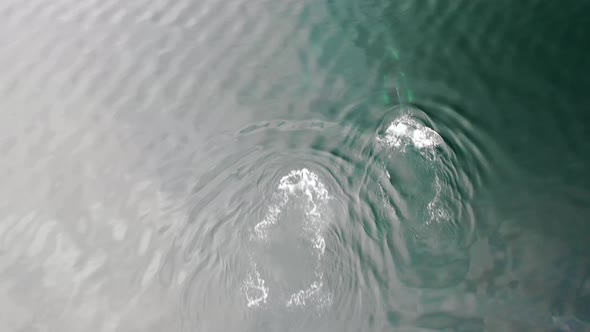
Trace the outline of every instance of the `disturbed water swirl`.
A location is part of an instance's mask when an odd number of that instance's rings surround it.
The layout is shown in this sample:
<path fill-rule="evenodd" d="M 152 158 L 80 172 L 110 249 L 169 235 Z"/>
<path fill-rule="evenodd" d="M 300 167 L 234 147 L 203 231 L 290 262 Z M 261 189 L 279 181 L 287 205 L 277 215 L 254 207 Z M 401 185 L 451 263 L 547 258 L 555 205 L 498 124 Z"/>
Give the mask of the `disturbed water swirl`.
<path fill-rule="evenodd" d="M 314 278 L 308 287 L 297 290 L 291 293 L 286 303 L 287 306 L 303 306 L 310 300 L 319 301 L 321 305 L 326 305 L 330 302 L 329 294 L 320 294 L 323 284 L 323 273 L 321 269 L 321 260 L 325 252 L 326 244 L 322 232 L 329 220 L 325 220 L 326 216 L 325 210 L 329 207 L 330 196 L 324 185 L 315 173 L 304 168 L 299 170 L 294 170 L 280 180 L 275 198 L 276 204 L 269 207 L 264 219 L 254 226 L 252 237 L 254 241 L 263 242 L 262 250 L 271 250 L 270 242 L 274 242 L 281 247 L 287 245 L 289 239 L 301 237 L 304 243 L 299 249 L 309 251 L 314 257 L 310 260 L 315 261 L 313 271 Z M 245 285 L 245 291 L 249 306 L 258 306 L 261 302 L 265 303 L 269 293 L 269 288 L 265 286 L 265 280 L 261 278 L 257 263 L 253 263 L 253 273 L 249 275 Z M 294 227 L 294 232 L 287 233 L 285 238 L 276 241 L 273 232 L 273 228 L 283 225 L 277 225 L 282 216 L 290 206 L 301 209 L 301 220 L 287 220 L 282 222 L 297 222 L 302 223 Z M 286 260 L 286 264 L 293 264 L 293 261 Z"/>
<path fill-rule="evenodd" d="M 334 148 L 348 145 L 357 146 L 357 150 L 370 142 L 369 135 L 360 137 L 353 129 L 322 121 L 278 121 L 251 125 L 236 133 L 229 133 L 224 140 L 215 139 L 201 154 L 208 156 L 211 172 L 202 176 L 194 188 L 192 201 L 199 203 L 193 208 L 178 248 L 186 261 L 188 281 L 185 285 L 187 316 L 192 312 L 213 313 L 214 308 L 195 300 L 201 298 L 215 298 L 217 307 L 230 308 L 247 316 L 261 317 L 272 313 L 274 318 L 265 320 L 270 324 L 287 324 L 278 319 L 284 315 L 300 315 L 297 325 L 310 326 L 329 313 L 338 312 L 343 303 L 348 303 L 355 287 L 354 273 L 357 259 L 342 241 L 341 235 L 348 232 L 347 210 L 356 208 L 348 199 L 357 185 L 354 174 L 363 167 L 362 154 L 340 154 L 316 148 L 331 136 Z M 213 326 L 233 326 L 230 320 L 205 322 L 196 318 L 195 324 L 204 328 Z M 228 144 L 240 147 L 240 153 L 230 156 L 224 154 L 223 147 Z M 294 143 L 292 139 L 295 135 L 303 139 Z M 196 284 L 189 280 L 200 280 Z"/>
<path fill-rule="evenodd" d="M 368 203 L 378 214 L 376 222 L 383 219 L 388 230 L 385 240 L 395 263 L 395 275 L 408 286 L 432 288 L 448 287 L 461 281 L 467 271 L 469 264 L 469 258 L 464 249 L 470 244 L 475 228 L 475 221 L 470 203 L 473 185 L 469 176 L 456 166 L 454 153 L 439 133 L 433 129 L 433 124 L 423 112 L 414 107 L 405 106 L 393 110 L 378 130 L 375 139 L 375 170 L 367 176 L 365 186 L 376 193 L 366 195 Z"/>
<path fill-rule="evenodd" d="M 209 157 L 211 176 L 204 176 L 194 190 L 194 201 L 198 203 L 191 218 L 195 225 L 205 225 L 201 218 L 214 216 L 215 223 L 207 229 L 190 231 L 185 246 L 198 284 L 187 285 L 192 298 L 209 298 L 219 293 L 219 280 L 223 281 L 226 295 L 218 300 L 218 306 L 229 307 L 279 328 L 292 319 L 303 329 L 340 317 L 363 317 L 369 309 L 379 316 L 379 308 L 405 306 L 404 302 L 413 298 L 411 289 L 434 290 L 433 294 L 425 293 L 421 296 L 441 297 L 437 290 L 451 289 L 464 282 L 471 258 L 464 249 L 471 243 L 476 227 L 474 214 L 470 205 L 473 185 L 468 174 L 456 166 L 454 151 L 425 114 L 415 107 L 405 106 L 390 110 L 375 134 L 321 121 L 281 121 L 256 124 L 227 136 L 227 141 L 215 141 L 203 153 Z M 219 152 L 229 143 L 242 147 L 239 154 L 229 157 Z M 193 311 L 205 313 L 213 309 L 195 302 Z M 400 311 L 399 316 L 416 320 L 415 313 Z M 403 297 L 386 295 L 392 292 L 410 294 Z M 438 310 L 431 306 L 424 308 L 425 313 Z M 455 137 L 446 136 L 453 143 Z"/>

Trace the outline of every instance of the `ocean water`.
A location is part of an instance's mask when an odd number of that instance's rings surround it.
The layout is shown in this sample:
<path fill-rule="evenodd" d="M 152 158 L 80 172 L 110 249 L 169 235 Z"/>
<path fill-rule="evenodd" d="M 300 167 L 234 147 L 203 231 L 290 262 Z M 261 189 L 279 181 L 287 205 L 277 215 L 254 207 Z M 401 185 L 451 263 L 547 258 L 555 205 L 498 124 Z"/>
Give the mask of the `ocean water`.
<path fill-rule="evenodd" d="M 26 1 L 5 0 L 0 9 L 0 331 L 590 331 L 590 156 L 588 150 L 590 115 L 589 1 L 467 1 L 315 0 L 232 0 Z"/>

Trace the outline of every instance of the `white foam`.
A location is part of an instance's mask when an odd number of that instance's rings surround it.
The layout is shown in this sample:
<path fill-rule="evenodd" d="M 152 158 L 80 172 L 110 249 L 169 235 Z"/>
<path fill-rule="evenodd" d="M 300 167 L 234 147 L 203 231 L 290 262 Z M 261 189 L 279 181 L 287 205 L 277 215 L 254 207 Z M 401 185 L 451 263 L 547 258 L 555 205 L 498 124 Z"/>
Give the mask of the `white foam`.
<path fill-rule="evenodd" d="M 281 178 L 278 187 L 278 191 L 275 197 L 277 203 L 270 207 L 263 220 L 254 226 L 254 237 L 260 239 L 265 239 L 268 235 L 268 228 L 276 223 L 278 218 L 289 201 L 291 196 L 297 196 L 303 194 L 306 198 L 304 206 L 306 218 L 304 227 L 314 233 L 314 247 L 322 251 L 322 255 L 325 248 L 325 242 L 320 232 L 321 227 L 324 223 L 319 210 L 320 206 L 329 199 L 329 195 L 324 185 L 315 173 L 304 168 L 300 170 L 293 170 L 287 175 Z"/>
<path fill-rule="evenodd" d="M 444 143 L 444 141 L 438 133 L 432 129 L 420 123 L 410 116 L 408 115 L 402 115 L 391 123 L 387 129 L 384 136 L 377 139 L 380 141 L 391 147 L 398 148 L 403 150 L 407 145 L 411 145 L 419 149 L 433 148 Z"/>
<path fill-rule="evenodd" d="M 279 189 L 282 190 L 286 190 L 290 193 L 295 193 L 299 191 L 303 192 L 308 196 L 311 201 L 318 200 L 326 200 L 329 196 L 324 184 L 320 181 L 318 175 L 305 168 L 298 170 L 294 170 L 280 180 Z"/>
<path fill-rule="evenodd" d="M 411 146 L 419 150 L 422 156 L 426 158 L 431 162 L 437 162 L 437 156 L 433 148 L 444 144 L 443 138 L 434 130 L 424 125 L 409 115 L 405 114 L 393 120 L 386 130 L 383 136 L 377 137 L 377 141 L 389 147 L 403 152 L 407 146 Z M 434 187 L 435 189 L 435 197 L 428 203 L 427 208 L 429 216 L 426 224 L 437 223 L 450 220 L 451 216 L 442 199 L 442 188 L 439 177 L 435 175 Z M 390 178 L 390 173 L 386 170 L 386 175 Z"/>
<path fill-rule="evenodd" d="M 265 284 L 265 280 L 261 278 L 260 274 L 256 267 L 256 263 L 252 263 L 252 271 L 248 275 L 247 279 L 245 280 L 243 288 L 242 288 L 247 300 L 247 307 L 258 307 L 262 303 L 266 303 L 267 298 L 269 293 L 269 288 Z"/>
<path fill-rule="evenodd" d="M 440 182 L 439 176 L 435 176 L 435 189 L 436 191 L 434 199 L 428 203 L 427 208 L 430 217 L 426 224 L 437 223 L 444 221 L 449 221 L 451 217 L 449 211 L 445 206 L 441 199 L 442 188 Z"/>
<path fill-rule="evenodd" d="M 255 237 L 259 239 L 263 239 L 267 238 L 268 234 L 268 228 L 276 223 L 278 217 L 282 211 L 282 208 L 287 204 L 288 200 L 288 196 L 283 195 L 281 202 L 274 206 L 270 207 L 264 219 L 254 226 Z"/>
<path fill-rule="evenodd" d="M 316 304 L 318 308 L 320 308 L 328 306 L 332 303 L 332 299 L 331 295 L 324 292 L 322 292 L 323 282 L 323 274 L 318 273 L 317 279 L 306 289 L 302 289 L 298 291 L 291 294 L 289 299 L 286 303 L 286 307 L 301 307 L 306 305 L 307 303 L 312 302 Z"/>
<path fill-rule="evenodd" d="M 289 307 L 294 305 L 297 306 L 302 306 L 306 305 L 306 300 L 318 294 L 324 283 L 320 279 L 313 282 L 310 287 L 304 290 L 299 290 L 298 292 L 291 294 L 290 298 L 286 304 Z"/>
<path fill-rule="evenodd" d="M 312 297 L 320 299 L 317 295 L 323 284 L 322 275 L 319 271 L 321 259 L 325 252 L 326 243 L 322 231 L 326 223 L 322 215 L 322 209 L 330 198 L 329 194 L 325 186 L 320 180 L 317 174 L 304 168 L 299 170 L 293 170 L 288 174 L 280 179 L 275 196 L 275 204 L 270 206 L 263 220 L 256 224 L 251 235 L 251 240 L 264 240 L 268 239 L 270 228 L 276 224 L 283 210 L 290 200 L 295 198 L 302 199 L 304 214 L 302 229 L 309 233 L 311 246 L 316 255 L 316 278 L 307 289 L 300 290 L 292 294 L 286 304 L 288 307 L 293 305 L 300 306 L 305 305 L 306 301 Z M 248 300 L 248 307 L 256 306 L 260 303 L 265 303 L 269 290 L 253 262 L 254 272 L 247 277 L 246 284 L 246 296 Z M 328 303 L 326 299 L 317 302 Z M 258 296 L 251 295 L 253 293 L 258 294 Z"/>

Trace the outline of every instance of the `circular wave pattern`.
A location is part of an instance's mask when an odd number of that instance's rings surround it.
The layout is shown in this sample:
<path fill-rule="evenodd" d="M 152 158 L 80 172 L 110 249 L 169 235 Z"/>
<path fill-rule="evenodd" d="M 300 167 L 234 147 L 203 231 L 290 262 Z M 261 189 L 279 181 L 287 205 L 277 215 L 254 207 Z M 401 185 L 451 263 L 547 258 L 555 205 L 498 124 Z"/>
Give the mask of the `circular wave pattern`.
<path fill-rule="evenodd" d="M 184 290 L 187 312 L 186 317 L 195 312 L 214 317 L 214 308 L 225 308 L 246 317 L 262 317 L 265 322 L 283 324 L 277 317 L 301 317 L 300 324 L 315 322 L 318 315 L 326 315 L 349 302 L 356 286 L 354 278 L 356 259 L 342 242 L 342 233 L 347 232 L 348 218 L 342 218 L 350 207 L 349 194 L 354 193 L 355 170 L 363 165 L 360 158 L 337 154 L 331 150 L 346 143 L 361 149 L 368 139 L 358 140 L 350 129 L 332 123 L 319 121 L 272 121 L 249 126 L 237 133 L 230 133 L 222 139 L 217 136 L 199 154 L 209 156 L 203 161 L 211 171 L 203 173 L 193 190 L 190 200 L 196 203 L 185 229 L 179 232 L 182 239 L 180 245 L 188 271 Z M 213 320 L 194 322 L 205 329 L 213 325 Z M 218 299 L 219 303 L 205 305 L 197 299 Z M 226 146 L 231 146 L 235 154 L 227 154 Z M 228 326 L 229 322 L 224 321 L 215 326 Z"/>
<path fill-rule="evenodd" d="M 385 215 L 392 219 L 404 236 L 391 243 L 398 275 L 406 284 L 415 287 L 448 287 L 460 281 L 467 271 L 468 265 L 468 257 L 465 249 L 469 242 L 474 229 L 474 222 L 468 197 L 461 197 L 462 186 L 471 187 L 469 178 L 465 176 L 457 168 L 453 152 L 439 133 L 430 127 L 431 122 L 423 112 L 413 107 L 405 107 L 393 112 L 395 117 L 385 124 L 385 129 L 379 130 L 376 138 L 385 177 L 379 180 L 382 191 L 381 201 L 385 207 Z"/>
<path fill-rule="evenodd" d="M 315 278 L 307 288 L 298 290 L 292 293 L 286 302 L 286 306 L 301 306 L 306 304 L 308 300 L 314 299 L 319 300 L 321 305 L 326 305 L 329 301 L 329 295 L 319 295 L 323 284 L 323 274 L 320 270 L 322 257 L 325 252 L 326 243 L 321 233 L 327 222 L 321 212 L 327 208 L 327 202 L 330 197 L 326 188 L 317 175 L 305 168 L 299 170 L 294 170 L 280 180 L 275 198 L 277 202 L 269 208 L 265 218 L 254 226 L 252 233 L 252 240 L 267 243 L 272 235 L 272 230 L 276 225 L 283 211 L 290 201 L 299 200 L 304 213 L 301 227 L 316 260 L 314 271 Z M 261 303 L 265 303 L 269 293 L 269 288 L 265 286 L 265 280 L 261 278 L 256 262 L 252 264 L 252 272 L 245 281 L 245 292 L 249 307 L 257 306 Z M 264 249 L 268 249 L 265 245 Z"/>
<path fill-rule="evenodd" d="M 469 261 L 467 248 L 475 228 L 470 199 L 470 179 L 457 167 L 453 150 L 426 115 L 417 108 L 405 107 L 391 110 L 380 131 L 365 135 L 331 123 L 316 121 L 279 121 L 250 126 L 230 138 L 231 144 L 237 144 L 240 154 L 231 157 L 211 150 L 203 153 L 211 157 L 211 178 L 195 188 L 200 202 L 227 202 L 215 228 L 224 233 L 215 247 L 202 248 L 200 252 L 219 253 L 207 268 L 198 272 L 199 280 L 210 278 L 209 286 L 198 286 L 200 292 L 208 293 L 217 275 L 228 283 L 224 288 L 237 291 L 232 297 L 244 312 L 284 315 L 295 309 L 311 318 L 321 312 L 337 316 L 364 317 L 366 310 L 381 310 L 383 303 L 397 304 L 401 299 L 374 294 L 383 287 L 427 289 L 449 288 L 464 280 Z M 194 231 L 194 242 L 210 245 L 207 232 Z M 211 214 L 208 206 L 200 206 L 199 215 Z M 211 149 L 220 149 L 230 143 L 217 141 Z M 222 255 L 230 256 L 224 266 Z M 223 247 L 232 240 L 231 249 Z"/>
<path fill-rule="evenodd" d="M 457 162 L 459 153 L 479 155 L 464 147 L 461 126 L 448 126 L 439 121 L 435 123 L 417 107 L 404 106 L 390 111 L 381 128 L 363 135 L 335 124 L 319 121 L 286 121 L 266 122 L 246 128 L 226 141 L 217 141 L 204 150 L 211 173 L 204 175 L 194 189 L 196 205 L 183 247 L 189 267 L 185 293 L 189 302 L 187 314 L 213 315 L 220 307 L 247 318 L 236 322 L 262 322 L 279 330 L 293 324 L 305 331 L 329 321 L 352 319 L 364 330 L 374 330 L 374 321 L 385 322 L 383 327 L 421 325 L 435 327 L 439 322 L 437 313 L 447 311 L 449 303 L 466 310 L 466 316 L 478 318 L 491 310 L 486 298 L 476 296 L 469 291 L 472 276 L 467 273 L 474 257 L 469 251 L 479 224 L 472 203 L 479 175 L 473 170 L 486 170 L 477 163 L 465 166 Z M 230 156 L 222 150 L 231 143 L 237 153 Z M 213 321 L 202 320 L 194 324 L 204 327 L 213 326 Z M 219 299 L 217 303 L 203 303 L 201 299 Z M 258 323 L 244 330 L 260 330 Z M 226 321 L 217 321 L 218 326 L 229 326 Z M 454 318 L 457 324 L 462 324 L 461 318 Z"/>
<path fill-rule="evenodd" d="M 408 146 L 415 148 L 424 157 L 432 163 L 432 167 L 436 167 L 437 158 L 436 147 L 443 145 L 444 141 L 440 135 L 432 129 L 420 123 L 409 115 L 404 114 L 394 120 L 385 131 L 385 135 L 377 137 L 377 141 L 396 151 L 406 152 Z M 441 197 L 442 193 L 441 181 L 435 170 L 433 185 L 434 197 L 427 203 L 426 210 L 428 213 L 428 217 L 425 221 L 426 225 L 435 222 L 448 221 L 451 215 L 443 202 Z M 387 170 L 388 178 L 392 178 Z"/>

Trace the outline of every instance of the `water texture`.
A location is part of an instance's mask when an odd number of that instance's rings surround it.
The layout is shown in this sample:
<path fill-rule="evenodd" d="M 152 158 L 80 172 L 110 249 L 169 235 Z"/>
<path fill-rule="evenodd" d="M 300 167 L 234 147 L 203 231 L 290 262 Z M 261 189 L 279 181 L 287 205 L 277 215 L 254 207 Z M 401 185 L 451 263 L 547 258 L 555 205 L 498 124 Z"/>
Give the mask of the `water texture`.
<path fill-rule="evenodd" d="M 23 1 L 5 0 L 0 5 L 0 331 L 590 331 L 590 213 L 590 162 L 585 143 L 589 138 L 589 77 L 587 1 L 431 1 L 237 0 Z"/>

